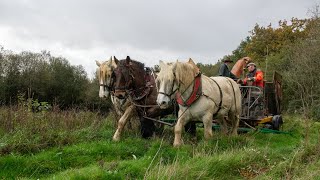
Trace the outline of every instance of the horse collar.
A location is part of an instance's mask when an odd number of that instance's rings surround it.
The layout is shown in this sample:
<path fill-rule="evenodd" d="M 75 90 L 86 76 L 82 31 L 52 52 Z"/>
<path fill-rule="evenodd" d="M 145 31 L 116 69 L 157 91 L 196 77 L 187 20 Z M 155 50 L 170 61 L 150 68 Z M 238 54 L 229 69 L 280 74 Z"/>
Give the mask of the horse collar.
<path fill-rule="evenodd" d="M 201 77 L 201 73 L 200 73 L 195 77 L 194 82 L 193 90 L 192 92 L 188 99 L 184 101 L 182 98 L 181 93 L 179 92 L 177 92 L 176 96 L 176 100 L 179 105 L 185 106 L 189 106 L 193 104 L 196 100 L 198 100 L 202 93 L 202 88 Z"/>

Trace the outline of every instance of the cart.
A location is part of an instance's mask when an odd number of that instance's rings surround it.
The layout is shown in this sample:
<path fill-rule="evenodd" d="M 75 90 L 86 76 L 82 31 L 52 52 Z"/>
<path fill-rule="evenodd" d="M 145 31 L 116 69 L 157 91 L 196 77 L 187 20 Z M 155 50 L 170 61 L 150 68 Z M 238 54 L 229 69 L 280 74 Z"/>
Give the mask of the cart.
<path fill-rule="evenodd" d="M 264 84 L 265 84 L 264 89 L 254 86 L 240 86 L 242 98 L 242 112 L 240 118 L 240 127 L 249 127 L 254 128 L 258 126 L 262 126 L 265 128 L 276 130 L 279 130 L 283 122 L 281 114 L 282 87 L 282 76 L 278 73 L 274 71 L 273 77 L 271 82 L 265 81 Z"/>
<path fill-rule="evenodd" d="M 257 127 L 262 126 L 263 129 L 269 129 L 273 132 L 278 132 L 282 125 L 283 121 L 281 114 L 282 87 L 282 77 L 279 73 L 275 72 L 273 74 L 272 81 L 264 81 L 264 89 L 256 86 L 240 86 L 242 102 L 241 108 L 242 112 L 240 118 L 239 131 L 249 131 L 253 129 L 257 129 Z M 173 127 L 176 122 L 178 117 L 162 118 L 156 119 L 148 117 L 143 117 L 154 121 L 163 125 L 167 125 Z M 221 129 L 217 120 L 213 119 L 213 130 Z M 176 112 L 174 114 L 178 115 Z M 200 127 L 204 125 L 201 124 Z"/>

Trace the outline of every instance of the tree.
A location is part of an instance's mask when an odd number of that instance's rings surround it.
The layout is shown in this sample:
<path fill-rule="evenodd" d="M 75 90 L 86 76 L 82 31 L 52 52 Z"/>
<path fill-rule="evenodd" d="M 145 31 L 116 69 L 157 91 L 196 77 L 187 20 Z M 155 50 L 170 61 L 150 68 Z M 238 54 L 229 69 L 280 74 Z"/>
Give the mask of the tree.
<path fill-rule="evenodd" d="M 197 67 L 201 70 L 201 72 L 207 76 L 216 76 L 218 75 L 218 71 L 219 69 L 220 63 L 214 64 L 216 65 L 208 64 L 197 63 Z"/>
<path fill-rule="evenodd" d="M 264 62 L 267 55 L 273 55 L 279 53 L 281 49 L 289 45 L 293 44 L 297 41 L 306 38 L 308 33 L 309 27 L 308 25 L 309 21 L 308 19 L 302 19 L 292 18 L 290 22 L 285 20 L 279 21 L 277 28 L 272 28 L 271 24 L 266 27 L 261 26 L 256 24 L 249 37 L 250 39 L 246 41 L 245 47 L 243 49 L 244 54 L 250 57 L 256 62 Z"/>
<path fill-rule="evenodd" d="M 286 91 L 287 96 L 288 94 L 288 105 L 289 110 L 295 110 L 300 109 L 307 118 L 315 117 L 320 119 L 320 85 L 319 81 L 320 73 L 319 68 L 320 70 L 320 20 L 319 16 L 314 16 L 311 20 L 310 27 L 307 38 L 296 43 L 290 49 L 290 53 L 288 54 L 289 64 L 288 70 L 285 74 L 285 79 L 288 84 Z"/>

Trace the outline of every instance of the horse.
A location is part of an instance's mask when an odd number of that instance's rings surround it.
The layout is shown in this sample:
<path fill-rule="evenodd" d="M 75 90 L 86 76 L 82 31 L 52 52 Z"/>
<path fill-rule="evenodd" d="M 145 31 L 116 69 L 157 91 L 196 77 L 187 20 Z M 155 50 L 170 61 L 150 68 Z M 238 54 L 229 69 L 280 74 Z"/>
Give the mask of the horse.
<path fill-rule="evenodd" d="M 111 56 L 109 60 L 101 63 L 98 61 L 96 61 L 97 67 L 98 65 L 97 72 L 99 83 L 99 97 L 102 98 L 107 98 L 110 96 L 111 100 L 117 116 L 120 117 L 120 121 L 125 121 L 123 120 L 124 118 L 126 122 L 129 119 L 131 119 L 137 115 L 131 112 L 134 112 L 134 107 L 131 103 L 131 102 L 126 99 L 120 99 L 113 95 L 113 86 L 112 88 L 113 80 L 114 70 L 117 66 L 118 59 L 114 56 L 113 57 Z M 131 122 L 131 127 L 132 125 L 136 123 L 132 123 Z M 114 139 L 117 140 L 117 138 Z"/>
<path fill-rule="evenodd" d="M 233 67 L 232 66 L 231 73 L 232 73 L 238 78 L 242 78 L 240 77 L 246 67 L 247 64 L 253 61 L 251 59 L 250 57 L 244 57 L 238 60 L 237 61 Z"/>
<path fill-rule="evenodd" d="M 143 138 L 148 138 L 152 136 L 155 129 L 154 121 L 150 119 L 163 116 L 174 113 L 174 107 L 172 106 L 166 109 L 162 109 L 158 106 L 156 102 L 157 94 L 157 90 L 155 82 L 155 77 L 154 73 L 147 69 L 145 69 L 144 64 L 135 60 L 132 60 L 128 55 L 125 59 L 117 61 L 117 66 L 114 71 L 114 95 L 120 99 L 128 99 L 133 104 L 130 112 L 136 111 L 140 119 L 141 127 L 141 133 Z M 124 126 L 127 122 L 127 119 L 120 119 L 118 123 L 117 129 L 113 137 L 114 140 L 119 140 L 122 131 Z"/>
<path fill-rule="evenodd" d="M 170 106 L 171 98 L 171 94 L 175 93 L 179 105 L 178 120 L 174 129 L 175 136 L 173 146 L 178 147 L 181 145 L 182 141 L 181 137 L 182 127 L 191 120 L 196 121 L 201 120 L 204 125 L 204 136 L 206 140 L 210 139 L 213 136 L 212 131 L 212 121 L 213 117 L 219 119 L 222 125 L 221 130 L 227 134 L 227 126 L 224 117 L 227 116 L 232 125 L 231 134 L 233 135 L 237 135 L 237 129 L 239 125 L 239 121 L 241 110 L 241 93 L 238 84 L 230 78 L 226 77 L 208 77 L 200 73 L 199 70 L 191 58 L 189 61 L 185 63 L 176 61 L 174 64 L 170 65 L 160 61 L 159 65 L 160 67 L 160 71 L 157 78 L 157 82 L 159 91 L 157 99 L 157 102 L 160 107 L 164 109 Z"/>

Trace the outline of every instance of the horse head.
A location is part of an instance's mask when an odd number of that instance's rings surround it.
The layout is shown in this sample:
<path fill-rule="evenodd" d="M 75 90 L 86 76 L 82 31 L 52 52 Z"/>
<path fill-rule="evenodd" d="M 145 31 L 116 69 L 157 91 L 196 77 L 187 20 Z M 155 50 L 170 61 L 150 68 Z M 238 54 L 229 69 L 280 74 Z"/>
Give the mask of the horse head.
<path fill-rule="evenodd" d="M 159 63 L 160 71 L 157 76 L 156 82 L 158 90 L 157 103 L 160 107 L 161 109 L 165 109 L 169 107 L 171 104 L 171 100 L 173 95 L 175 95 L 175 94 L 178 89 L 178 85 L 175 81 L 175 77 L 174 70 L 175 64 L 171 63 L 164 63 L 161 59 Z"/>
<path fill-rule="evenodd" d="M 145 84 L 144 76 L 145 76 L 144 64 L 136 61 L 135 60 L 131 60 L 129 56 L 126 57 L 128 58 L 118 61 L 117 66 L 114 71 L 114 95 L 119 98 L 122 99 L 126 97 L 128 92 L 135 90 L 143 86 L 144 88 Z"/>
<path fill-rule="evenodd" d="M 156 80 L 158 89 L 157 104 L 163 109 L 167 108 L 171 105 L 172 99 L 174 99 L 177 92 L 180 88 L 184 89 L 186 84 L 190 84 L 190 81 L 193 81 L 194 77 L 201 72 L 200 71 L 199 69 L 196 65 L 191 58 L 190 58 L 188 62 L 184 63 L 178 62 L 178 60 L 174 63 L 165 63 L 161 61 L 159 63 L 160 71 Z"/>
<path fill-rule="evenodd" d="M 113 55 L 113 60 L 111 56 L 109 60 L 102 63 L 101 63 L 98 61 L 96 61 L 97 67 L 98 65 L 97 72 L 98 78 L 100 86 L 99 93 L 99 97 L 101 98 L 108 97 L 110 93 L 111 90 L 112 92 L 113 76 L 113 70 L 117 67 L 117 63 L 118 61 L 116 57 L 114 56 Z"/>

